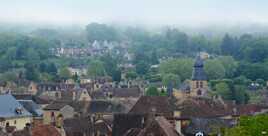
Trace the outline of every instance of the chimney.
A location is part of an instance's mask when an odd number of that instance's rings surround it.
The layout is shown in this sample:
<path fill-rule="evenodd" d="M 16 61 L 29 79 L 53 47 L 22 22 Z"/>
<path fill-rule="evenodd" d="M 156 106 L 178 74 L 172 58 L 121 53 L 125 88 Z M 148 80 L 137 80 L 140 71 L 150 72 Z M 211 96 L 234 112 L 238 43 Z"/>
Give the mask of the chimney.
<path fill-rule="evenodd" d="M 72 92 L 73 100 L 74 102 L 76 99 L 76 92 L 74 91 Z"/>

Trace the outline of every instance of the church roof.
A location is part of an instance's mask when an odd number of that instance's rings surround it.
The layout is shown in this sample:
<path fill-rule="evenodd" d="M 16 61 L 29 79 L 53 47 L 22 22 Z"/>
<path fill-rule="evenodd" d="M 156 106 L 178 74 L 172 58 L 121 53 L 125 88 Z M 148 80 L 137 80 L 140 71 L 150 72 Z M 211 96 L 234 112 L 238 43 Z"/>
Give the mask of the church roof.
<path fill-rule="evenodd" d="M 203 59 L 199 56 L 198 55 L 195 61 L 194 66 L 194 67 L 192 75 L 192 80 L 207 80 L 207 76 L 203 68 L 204 66 Z"/>

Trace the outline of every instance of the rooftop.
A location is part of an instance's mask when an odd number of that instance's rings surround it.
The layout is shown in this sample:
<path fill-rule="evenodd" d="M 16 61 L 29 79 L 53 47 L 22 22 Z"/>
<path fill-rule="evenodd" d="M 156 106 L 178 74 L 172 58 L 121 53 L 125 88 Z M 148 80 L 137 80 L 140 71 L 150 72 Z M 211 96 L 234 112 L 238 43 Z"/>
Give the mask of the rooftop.
<path fill-rule="evenodd" d="M 12 95 L 8 94 L 4 95 L 0 95 L 0 117 L 6 118 L 10 118 L 17 117 L 15 118 L 21 117 L 25 117 L 29 116 L 29 117 L 33 115 L 27 111 Z"/>

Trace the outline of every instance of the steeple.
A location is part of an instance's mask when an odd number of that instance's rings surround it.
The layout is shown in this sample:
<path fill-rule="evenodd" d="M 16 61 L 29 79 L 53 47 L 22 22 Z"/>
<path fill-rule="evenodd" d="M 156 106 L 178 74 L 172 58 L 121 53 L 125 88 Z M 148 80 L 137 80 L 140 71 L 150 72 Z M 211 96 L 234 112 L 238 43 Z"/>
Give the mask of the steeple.
<path fill-rule="evenodd" d="M 197 56 L 194 64 L 192 76 L 192 80 L 199 80 L 204 81 L 202 80 L 207 80 L 207 76 L 204 70 L 204 64 L 203 60 L 200 55 L 199 53 L 198 56 Z"/>
<path fill-rule="evenodd" d="M 196 58 L 193 69 L 191 85 L 191 93 L 190 91 L 191 96 L 195 96 L 200 97 L 200 96 L 202 97 L 207 95 L 207 88 L 208 90 L 207 81 L 207 76 L 204 70 L 204 64 L 203 59 L 202 59 L 200 54 L 198 54 L 198 56 Z"/>

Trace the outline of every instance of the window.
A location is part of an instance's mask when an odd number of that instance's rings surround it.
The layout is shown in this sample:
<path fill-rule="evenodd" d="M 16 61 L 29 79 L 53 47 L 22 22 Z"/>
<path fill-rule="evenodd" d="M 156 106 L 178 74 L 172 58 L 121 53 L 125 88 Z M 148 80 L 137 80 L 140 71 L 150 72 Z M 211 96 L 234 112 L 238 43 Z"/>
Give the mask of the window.
<path fill-rule="evenodd" d="M 15 119 L 14 122 L 15 125 L 17 123 Z"/>
<path fill-rule="evenodd" d="M 53 111 L 52 113 L 51 111 L 51 117 L 54 117 L 55 116 Z"/>
<path fill-rule="evenodd" d="M 202 95 L 202 91 L 200 89 L 197 91 L 197 95 Z"/>
<path fill-rule="evenodd" d="M 200 82 L 196 81 L 196 88 L 199 88 L 199 83 Z"/>
<path fill-rule="evenodd" d="M 8 121 L 6 124 L 6 127 L 9 127 L 10 126 Z"/>
<path fill-rule="evenodd" d="M 200 81 L 200 88 L 203 88 L 203 83 L 204 82 Z"/>

